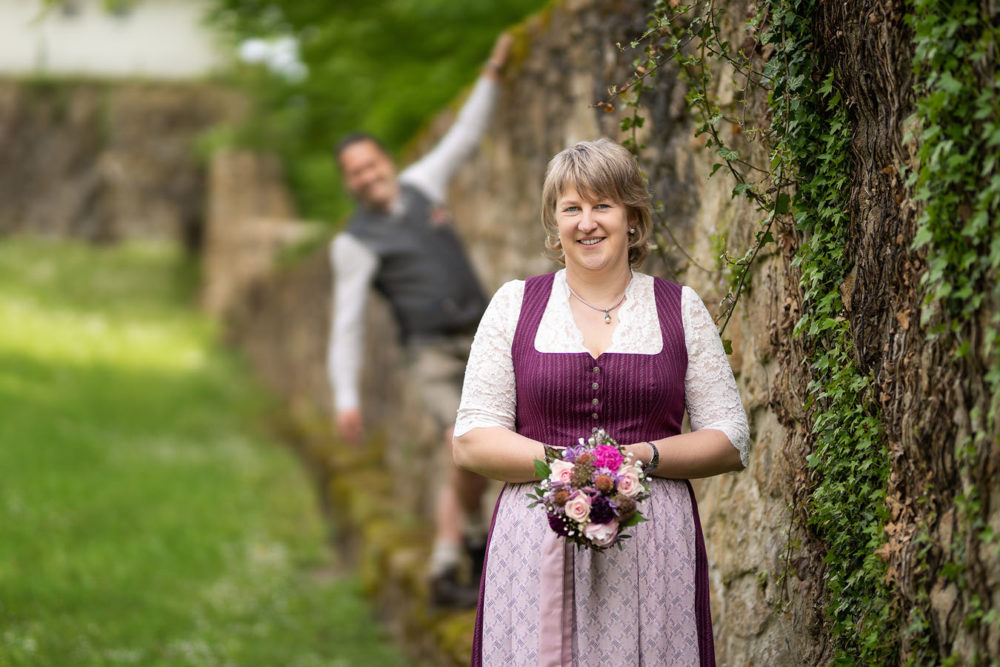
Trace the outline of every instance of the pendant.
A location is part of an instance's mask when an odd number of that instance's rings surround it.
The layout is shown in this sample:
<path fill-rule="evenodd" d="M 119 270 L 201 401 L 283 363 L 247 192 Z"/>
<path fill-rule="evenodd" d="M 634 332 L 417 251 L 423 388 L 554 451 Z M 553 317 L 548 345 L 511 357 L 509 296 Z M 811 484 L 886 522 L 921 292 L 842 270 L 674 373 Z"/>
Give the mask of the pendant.
<path fill-rule="evenodd" d="M 607 324 L 611 324 L 612 320 L 610 314 L 608 310 L 605 310 L 605 314 L 604 321 Z"/>

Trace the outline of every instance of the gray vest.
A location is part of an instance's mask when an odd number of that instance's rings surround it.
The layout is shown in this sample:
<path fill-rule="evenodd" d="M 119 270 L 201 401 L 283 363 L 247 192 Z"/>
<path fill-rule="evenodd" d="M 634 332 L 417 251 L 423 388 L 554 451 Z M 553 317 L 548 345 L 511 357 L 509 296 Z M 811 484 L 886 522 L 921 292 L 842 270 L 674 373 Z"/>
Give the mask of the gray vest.
<path fill-rule="evenodd" d="M 404 340 L 417 336 L 433 337 L 473 331 L 485 309 L 486 298 L 445 209 L 434 207 L 431 201 L 416 188 L 403 184 L 400 193 L 403 204 L 403 218 L 393 218 L 390 214 L 359 207 L 347 225 L 346 231 L 377 255 L 379 262 L 374 285 L 389 301 Z"/>

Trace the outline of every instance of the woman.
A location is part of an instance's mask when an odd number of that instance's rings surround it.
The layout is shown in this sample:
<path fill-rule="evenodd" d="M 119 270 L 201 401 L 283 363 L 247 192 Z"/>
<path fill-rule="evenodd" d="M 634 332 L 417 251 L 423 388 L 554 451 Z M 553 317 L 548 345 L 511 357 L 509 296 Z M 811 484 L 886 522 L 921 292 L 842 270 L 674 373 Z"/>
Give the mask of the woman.
<path fill-rule="evenodd" d="M 481 322 L 470 355 L 455 432 L 454 458 L 459 467 L 507 482 L 495 511 L 479 603 L 473 665 L 714 665 L 704 546 L 690 479 L 738 470 L 746 465 L 749 431 L 735 382 L 712 319 L 693 290 L 633 271 L 646 257 L 651 224 L 649 195 L 635 161 L 626 149 L 607 140 L 580 143 L 556 155 L 550 163 L 543 188 L 542 220 L 549 248 L 566 267 L 556 273 L 507 283 L 498 290 Z M 543 447 L 571 445 L 601 426 L 648 468 L 652 497 L 640 508 L 648 521 L 634 527 L 622 550 L 576 550 L 551 530 L 541 507 L 529 508 L 528 495 L 536 484 L 533 461 L 544 458 Z M 693 432 L 679 433 L 686 405 Z"/>

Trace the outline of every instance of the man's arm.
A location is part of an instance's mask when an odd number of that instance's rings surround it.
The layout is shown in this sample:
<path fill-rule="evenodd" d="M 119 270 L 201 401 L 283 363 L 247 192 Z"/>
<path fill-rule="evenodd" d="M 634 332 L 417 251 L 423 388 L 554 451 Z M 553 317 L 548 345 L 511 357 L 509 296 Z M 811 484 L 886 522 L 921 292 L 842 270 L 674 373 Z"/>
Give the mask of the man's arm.
<path fill-rule="evenodd" d="M 343 437 L 354 443 L 360 442 L 362 434 L 359 382 L 364 326 L 364 313 L 369 285 L 377 268 L 377 258 L 371 251 L 349 234 L 341 233 L 331 242 L 330 255 L 334 278 L 334 301 L 327 359 L 328 378 L 334 393 L 338 427 Z"/>
<path fill-rule="evenodd" d="M 512 38 L 505 32 L 498 39 L 484 68 L 484 72 L 466 101 L 450 129 L 429 153 L 401 173 L 399 179 L 418 188 L 434 201 L 439 202 L 444 200 L 448 185 L 456 169 L 475 149 L 488 126 L 498 94 L 499 75 L 506 62 Z"/>

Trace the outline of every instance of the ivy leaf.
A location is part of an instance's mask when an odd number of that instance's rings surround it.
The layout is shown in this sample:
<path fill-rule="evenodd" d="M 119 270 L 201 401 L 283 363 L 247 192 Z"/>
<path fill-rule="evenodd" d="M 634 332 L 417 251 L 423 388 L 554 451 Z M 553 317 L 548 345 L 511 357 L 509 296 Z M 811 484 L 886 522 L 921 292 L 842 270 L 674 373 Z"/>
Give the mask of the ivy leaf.
<path fill-rule="evenodd" d="M 774 204 L 774 210 L 776 214 L 782 215 L 787 213 L 789 209 L 790 197 L 787 193 L 779 193 Z"/>
<path fill-rule="evenodd" d="M 952 95 L 958 95 L 963 89 L 963 84 L 953 77 L 949 71 L 943 71 L 938 79 L 937 84 L 939 88 Z"/>
<path fill-rule="evenodd" d="M 933 239 L 933 235 L 932 231 L 928 225 L 923 225 L 918 230 L 911 245 L 911 249 L 918 249 L 928 244 Z"/>
<path fill-rule="evenodd" d="M 718 150 L 719 155 L 725 160 L 729 162 L 739 159 L 739 152 L 735 150 L 729 148 L 725 146 L 720 146 Z"/>
<path fill-rule="evenodd" d="M 731 198 L 734 198 L 740 195 L 745 195 L 749 197 L 748 191 L 751 191 L 752 187 L 749 183 L 741 183 L 734 187 L 732 191 Z"/>

